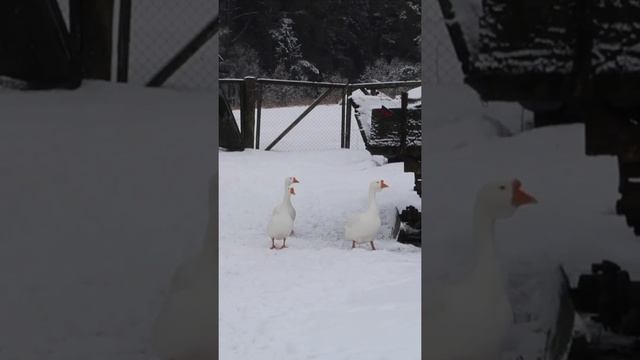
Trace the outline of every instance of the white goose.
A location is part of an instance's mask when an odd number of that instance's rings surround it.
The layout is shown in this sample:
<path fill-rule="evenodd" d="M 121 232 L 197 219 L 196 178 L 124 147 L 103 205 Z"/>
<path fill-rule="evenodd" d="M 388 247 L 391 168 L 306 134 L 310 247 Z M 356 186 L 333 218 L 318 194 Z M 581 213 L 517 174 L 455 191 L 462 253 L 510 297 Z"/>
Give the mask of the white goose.
<path fill-rule="evenodd" d="M 217 298 L 217 290 L 215 282 L 216 273 L 215 260 L 217 256 L 217 247 L 215 241 L 215 231 L 213 221 L 214 212 L 217 202 L 214 197 L 217 186 L 214 178 L 209 183 L 209 221 L 206 232 L 203 246 L 200 252 L 179 266 L 172 278 L 168 295 L 162 308 L 156 319 L 153 330 L 153 345 L 163 360 L 206 360 L 216 358 L 218 353 L 215 344 L 215 335 L 218 324 L 217 308 L 213 305 Z"/>
<path fill-rule="evenodd" d="M 356 243 L 370 243 L 372 250 L 376 250 L 373 241 L 379 230 L 381 223 L 379 212 L 375 199 L 376 193 L 389 186 L 382 180 L 378 180 L 370 183 L 369 188 L 369 204 L 367 210 L 348 219 L 345 225 L 345 239 L 352 242 L 352 248 L 355 248 Z"/>
<path fill-rule="evenodd" d="M 282 202 L 277 206 L 273 210 L 267 229 L 268 234 L 272 241 L 272 245 L 271 249 L 276 249 L 275 240 L 283 240 L 282 246 L 277 249 L 282 249 L 286 247 L 286 238 L 290 235 L 293 228 L 293 219 L 291 218 L 287 204 L 290 204 L 290 197 L 295 194 L 294 186 L 290 185 L 284 195 Z"/>
<path fill-rule="evenodd" d="M 477 194 L 473 222 L 473 238 L 476 248 L 475 258 L 471 271 L 458 283 L 447 283 L 446 287 L 436 294 L 437 298 L 432 302 L 428 295 L 425 302 L 426 316 L 425 328 L 427 341 L 424 348 L 425 358 L 432 360 L 497 360 L 501 358 L 505 338 L 512 322 L 512 312 L 503 278 L 499 266 L 494 241 L 495 220 L 511 217 L 519 206 L 538 202 L 533 197 L 522 190 L 520 180 L 491 182 L 481 188 Z"/>
<path fill-rule="evenodd" d="M 296 216 L 296 211 L 291 202 L 291 201 L 290 197 L 285 197 L 286 201 L 285 205 L 286 205 L 289 214 L 293 222 L 295 222 Z M 294 175 L 293 177 L 289 177 L 285 178 L 285 189 L 284 187 L 285 194 L 289 191 L 289 187 L 294 184 L 299 182 L 299 181 Z M 291 234 L 289 235 L 293 235 L 294 231 L 292 227 Z"/>

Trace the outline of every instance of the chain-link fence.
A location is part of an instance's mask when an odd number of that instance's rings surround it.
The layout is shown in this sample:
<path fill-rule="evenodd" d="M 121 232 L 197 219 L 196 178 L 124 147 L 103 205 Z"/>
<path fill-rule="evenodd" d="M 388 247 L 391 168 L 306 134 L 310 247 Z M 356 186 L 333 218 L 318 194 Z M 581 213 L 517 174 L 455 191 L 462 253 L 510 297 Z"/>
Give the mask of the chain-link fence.
<path fill-rule="evenodd" d="M 461 64 L 456 55 L 451 39 L 447 30 L 446 26 L 438 0 L 422 0 L 423 7 L 422 16 L 425 17 L 422 32 L 422 42 L 423 52 L 422 63 L 423 79 L 429 84 L 462 84 L 464 77 L 462 71 Z"/>
<path fill-rule="evenodd" d="M 217 15 L 217 3 L 210 0 L 136 0 L 132 2 L 129 72 L 130 82 L 143 84 L 147 82 L 209 22 Z M 189 61 L 167 80 L 166 86 L 191 89 L 213 89 L 217 86 L 216 82 L 217 62 L 217 46 L 212 38 L 201 48 L 194 55 Z"/>
<path fill-rule="evenodd" d="M 130 34 L 128 72 L 128 83 L 144 85 L 162 68 L 217 15 L 217 2 L 209 0 L 132 0 L 131 5 Z M 217 86 L 217 35 L 209 40 L 182 66 L 167 80 L 164 86 L 190 90 L 214 90 Z M 118 29 L 120 19 L 120 0 L 114 1 L 113 45 L 114 63 L 112 74 L 115 80 L 115 57 L 117 49 Z M 57 0 L 66 22 L 69 27 L 69 0 Z"/>
<path fill-rule="evenodd" d="M 260 124 L 259 132 L 260 147 L 265 149 L 272 146 L 273 150 L 311 150 L 340 149 L 342 132 L 341 128 L 342 114 L 341 100 L 343 95 L 343 88 L 336 88 L 309 86 L 292 86 L 284 84 L 261 83 L 258 88 L 261 95 Z M 284 136 L 276 144 L 275 142 L 287 128 L 303 114 L 308 111 L 307 115 L 303 118 Z M 318 99 L 317 105 L 309 111 L 310 106 Z"/>
<path fill-rule="evenodd" d="M 361 126 L 368 127 L 368 113 L 362 111 L 362 104 L 353 101 L 345 102 L 345 96 L 351 93 L 361 99 L 364 95 L 377 106 L 384 105 L 390 108 L 400 107 L 400 93 L 419 86 L 419 82 L 390 84 L 386 85 L 372 84 L 373 90 L 362 84 L 322 83 L 302 82 L 268 79 L 257 79 L 254 86 L 245 80 L 237 79 L 221 79 L 220 87 L 224 96 L 232 108 L 236 122 L 241 129 L 241 111 L 254 111 L 256 147 L 260 149 L 283 151 L 321 150 L 346 148 L 359 149 L 366 149 Z M 246 86 L 250 86 L 253 90 L 247 90 Z"/>

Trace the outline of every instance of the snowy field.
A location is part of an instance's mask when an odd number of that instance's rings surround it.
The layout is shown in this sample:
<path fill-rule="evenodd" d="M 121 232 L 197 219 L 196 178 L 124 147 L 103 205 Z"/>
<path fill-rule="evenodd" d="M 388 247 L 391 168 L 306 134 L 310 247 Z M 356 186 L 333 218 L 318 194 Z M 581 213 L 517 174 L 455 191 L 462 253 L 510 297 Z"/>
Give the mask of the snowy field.
<path fill-rule="evenodd" d="M 156 360 L 150 345 L 152 324 L 167 291 L 171 275 L 178 264 L 199 249 L 207 222 L 207 195 L 209 178 L 215 170 L 211 165 L 217 150 L 210 135 L 214 129 L 214 95 L 139 88 L 89 81 L 78 91 L 19 92 L 0 89 L 0 180 L 0 281 L 3 291 L 0 301 L 0 358 L 4 360 L 62 360 L 77 359 L 106 360 Z"/>
<path fill-rule="evenodd" d="M 396 207 L 420 206 L 420 199 L 413 190 L 413 175 L 404 173 L 402 164 L 380 164 L 362 149 L 339 150 L 340 105 L 317 107 L 305 127 L 283 139 L 283 151 L 247 151 L 239 153 L 220 152 L 219 222 L 220 226 L 220 359 L 420 359 L 420 249 L 397 243 L 390 238 Z M 377 195 L 382 220 L 382 228 L 376 243 L 377 251 L 371 252 L 367 246 L 351 250 L 351 244 L 344 241 L 344 224 L 348 216 L 366 208 L 369 181 L 383 179 L 391 186 Z M 296 176 L 299 180 L 293 202 L 297 212 L 294 236 L 287 241 L 288 248 L 280 251 L 269 250 L 271 243 L 266 232 L 267 223 L 273 207 L 281 201 L 286 176 Z M 295 144 L 308 145 L 302 140 L 314 137 L 314 122 L 333 120 L 336 124 L 334 149 L 300 151 Z M 301 108 L 270 109 L 281 118 L 294 118 Z"/>

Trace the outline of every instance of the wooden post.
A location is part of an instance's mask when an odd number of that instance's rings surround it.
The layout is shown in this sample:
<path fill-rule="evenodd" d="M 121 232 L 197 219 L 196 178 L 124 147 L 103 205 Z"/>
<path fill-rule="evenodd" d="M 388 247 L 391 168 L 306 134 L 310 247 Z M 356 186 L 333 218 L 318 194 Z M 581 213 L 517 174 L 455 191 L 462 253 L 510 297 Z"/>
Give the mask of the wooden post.
<path fill-rule="evenodd" d="M 129 56 L 130 35 L 131 29 L 130 25 L 131 23 L 131 0 L 120 0 L 120 10 L 119 19 L 118 40 L 117 77 L 117 82 L 127 82 L 128 78 Z"/>
<path fill-rule="evenodd" d="M 341 148 L 345 148 L 346 125 L 345 121 L 346 117 L 347 95 L 347 87 L 345 86 L 342 91 L 341 96 L 342 96 L 341 117 Z"/>
<path fill-rule="evenodd" d="M 81 0 L 70 0 L 69 4 L 70 10 L 70 26 L 71 32 L 76 43 L 76 49 L 79 50 L 81 66 L 83 70 L 84 78 L 107 80 L 111 79 L 112 32 L 114 5 L 114 0 L 95 0 L 91 1 Z"/>
<path fill-rule="evenodd" d="M 263 97 L 263 92 L 264 86 L 260 83 L 258 83 L 257 90 L 258 88 L 257 95 L 257 103 L 256 118 L 255 141 L 255 149 L 259 149 L 260 143 L 261 121 L 261 112 Z"/>
<path fill-rule="evenodd" d="M 254 148 L 255 128 L 256 89 L 256 77 L 245 77 L 242 88 L 241 105 L 241 125 L 242 143 L 245 148 Z"/>
<path fill-rule="evenodd" d="M 346 110 L 345 121 L 345 148 L 350 149 L 351 125 L 352 105 L 352 101 L 350 97 L 352 93 L 352 89 L 351 89 L 350 85 L 347 85 L 347 90 L 345 99 L 347 104 Z"/>
<path fill-rule="evenodd" d="M 408 92 L 401 92 L 401 121 L 402 121 L 400 134 L 401 140 L 401 149 L 405 150 L 406 146 L 406 140 L 408 128 L 407 110 L 408 104 Z"/>

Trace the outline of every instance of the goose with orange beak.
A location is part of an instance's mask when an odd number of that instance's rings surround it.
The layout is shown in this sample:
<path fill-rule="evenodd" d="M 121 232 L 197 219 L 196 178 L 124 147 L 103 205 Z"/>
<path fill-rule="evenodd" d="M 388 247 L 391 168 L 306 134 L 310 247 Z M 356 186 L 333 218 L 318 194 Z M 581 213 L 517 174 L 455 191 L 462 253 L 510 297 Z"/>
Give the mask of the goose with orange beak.
<path fill-rule="evenodd" d="M 379 212 L 375 199 L 375 194 L 390 186 L 383 180 L 377 180 L 370 183 L 369 188 L 369 203 L 367 209 L 363 212 L 356 215 L 348 219 L 345 226 L 345 239 L 352 242 L 352 248 L 355 248 L 357 243 L 370 243 L 372 250 L 375 250 L 374 240 L 379 230 L 381 223 Z"/>
<path fill-rule="evenodd" d="M 474 248 L 469 271 L 457 281 L 447 281 L 441 289 L 430 291 L 430 295 L 424 298 L 426 340 L 424 348 L 425 358 L 436 360 L 491 360 L 500 359 L 507 335 L 513 322 L 512 309 L 495 247 L 495 225 L 497 220 L 512 217 L 517 209 L 525 205 L 537 203 L 537 200 L 523 189 L 522 183 L 517 179 L 487 183 L 477 192 L 472 225 L 472 240 Z"/>
<path fill-rule="evenodd" d="M 291 202 L 291 201 L 290 197 L 285 197 L 286 200 L 285 205 L 290 216 L 293 222 L 295 222 L 296 216 L 296 211 Z M 293 184 L 300 183 L 300 181 L 294 176 L 291 177 L 289 177 L 285 178 L 285 196 L 288 191 L 289 191 L 289 186 L 290 188 Z M 290 234 L 291 237 L 294 233 L 293 227 Z"/>
<path fill-rule="evenodd" d="M 290 203 L 291 196 L 296 194 L 294 187 L 290 185 L 284 195 L 282 202 L 277 206 L 273 210 L 267 229 L 268 234 L 272 241 L 271 249 L 282 249 L 286 247 L 286 238 L 290 235 L 293 228 L 293 220 L 290 215 L 288 210 L 287 203 Z M 283 240 L 283 244 L 280 248 L 276 248 L 275 244 L 275 240 Z"/>

